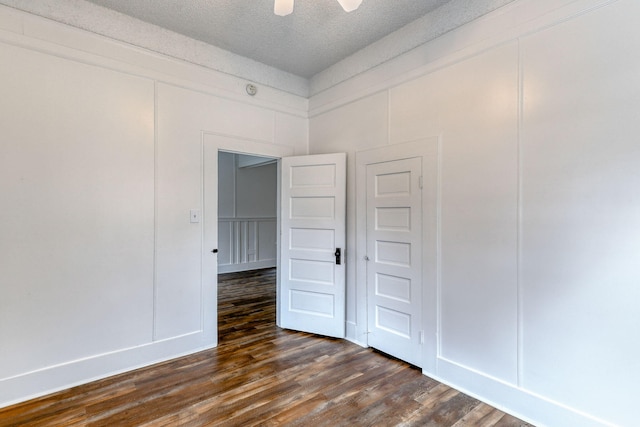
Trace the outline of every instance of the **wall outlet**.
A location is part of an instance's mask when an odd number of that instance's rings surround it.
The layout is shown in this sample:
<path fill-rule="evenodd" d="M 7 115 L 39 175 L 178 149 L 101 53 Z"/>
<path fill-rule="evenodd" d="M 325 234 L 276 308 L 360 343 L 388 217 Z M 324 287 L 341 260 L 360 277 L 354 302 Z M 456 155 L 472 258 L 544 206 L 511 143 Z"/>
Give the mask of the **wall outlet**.
<path fill-rule="evenodd" d="M 190 222 L 193 223 L 199 223 L 200 221 L 200 210 L 198 209 L 191 209 L 190 212 Z"/>

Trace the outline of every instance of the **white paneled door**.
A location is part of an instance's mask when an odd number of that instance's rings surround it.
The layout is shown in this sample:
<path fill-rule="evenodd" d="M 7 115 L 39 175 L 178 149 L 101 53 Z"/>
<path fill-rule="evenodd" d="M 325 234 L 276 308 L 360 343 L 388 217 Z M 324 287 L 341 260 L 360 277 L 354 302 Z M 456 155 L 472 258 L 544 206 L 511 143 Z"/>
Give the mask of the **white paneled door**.
<path fill-rule="evenodd" d="M 421 263 L 422 247 L 422 225 L 421 158 L 411 158 L 367 165 L 367 196 L 366 217 L 367 239 L 367 277 L 368 345 L 417 366 L 422 366 L 421 348 L 423 339 L 421 325 L 422 287 L 422 267 Z"/>
<path fill-rule="evenodd" d="M 281 327 L 341 338 L 345 337 L 345 239 L 346 153 L 281 158 L 281 214 L 279 318 Z"/>

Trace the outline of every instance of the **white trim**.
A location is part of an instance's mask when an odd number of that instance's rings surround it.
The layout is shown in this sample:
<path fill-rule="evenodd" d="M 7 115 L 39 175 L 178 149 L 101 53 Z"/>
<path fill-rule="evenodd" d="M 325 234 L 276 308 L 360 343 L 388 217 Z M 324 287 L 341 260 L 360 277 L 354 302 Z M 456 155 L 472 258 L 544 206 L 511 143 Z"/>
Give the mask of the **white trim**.
<path fill-rule="evenodd" d="M 568 20 L 620 0 L 520 0 L 511 3 L 420 46 L 396 58 L 353 77 L 309 98 L 309 117 L 311 118 L 365 98 L 465 60 L 501 45 L 560 24 Z"/>
<path fill-rule="evenodd" d="M 307 117 L 308 99 L 302 96 L 296 95 L 266 86 L 259 86 L 259 95 L 252 97 L 246 94 L 245 87 L 247 79 L 227 74 L 118 41 L 83 30 L 0 5 L 0 17 L 6 14 L 18 16 L 24 23 L 24 31 L 20 33 L 0 29 L 0 42 L 81 63 L 150 79 L 226 99 L 304 118 Z"/>
<path fill-rule="evenodd" d="M 523 263 L 522 252 L 523 244 L 522 240 L 523 228 L 523 183 L 522 174 L 523 164 L 522 141 L 522 131 L 524 112 L 524 74 L 520 41 L 518 41 L 518 89 L 517 138 L 517 208 L 516 253 L 516 311 L 517 319 L 516 342 L 516 382 L 518 386 L 522 386 L 524 374 L 524 315 L 523 311 L 524 303 L 524 297 L 522 267 Z"/>
<path fill-rule="evenodd" d="M 276 267 L 276 259 L 271 259 L 267 260 L 262 260 L 253 262 L 249 262 L 236 264 L 220 265 L 218 268 L 218 273 L 220 274 L 247 271 Z"/>
<path fill-rule="evenodd" d="M 0 407 L 4 407 L 83 384 L 144 367 L 211 348 L 216 346 L 204 343 L 202 331 L 196 331 L 180 336 L 92 356 L 86 358 L 68 361 L 61 364 L 47 367 L 8 378 L 0 379 L 3 385 L 0 389 Z M 47 388 L 43 389 L 42 384 L 49 384 Z M 139 361 L 132 365 L 131 360 Z M 184 348 L 190 349 L 185 353 Z M 36 394 L 33 390 L 39 390 Z"/>
<path fill-rule="evenodd" d="M 549 426 L 614 427 L 616 425 L 577 410 L 561 403 L 531 392 L 482 373 L 478 371 L 443 358 L 438 358 L 437 365 L 437 374 L 429 372 L 422 372 L 426 375 L 463 393 L 476 398 L 500 410 L 540 427 Z M 524 414 L 536 414 L 535 420 Z"/>
<path fill-rule="evenodd" d="M 246 138 L 214 132 L 207 131 L 203 131 L 204 144 L 209 144 L 217 149 L 217 151 L 223 151 L 233 153 L 251 155 L 279 158 L 294 155 L 294 148 L 289 146 L 275 144 L 269 141 Z"/>
<path fill-rule="evenodd" d="M 22 13 L 13 19 L 23 25 L 25 34 L 30 34 L 45 40 L 51 37 L 51 28 L 32 28 L 31 22 L 36 20 L 58 25 L 63 25 L 85 32 L 94 36 L 108 38 L 183 61 L 201 66 L 221 74 L 241 76 L 245 80 L 257 82 L 265 86 L 275 87 L 288 92 L 304 96 L 309 93 L 309 80 L 304 78 L 232 52 L 149 23 L 139 19 L 86 2 L 79 2 L 75 0 L 35 1 L 27 2 L 19 0 L 5 0 L 4 3 Z M 13 29 L 15 25 L 5 27 Z"/>
<path fill-rule="evenodd" d="M 207 253 L 209 247 L 218 247 L 218 208 L 217 203 L 218 181 L 217 157 L 219 151 L 261 156 L 280 158 L 294 155 L 294 147 L 274 144 L 267 141 L 262 141 L 211 132 L 202 132 L 205 155 L 215 157 L 210 159 L 205 158 L 205 168 L 204 172 L 205 180 L 203 219 L 215 211 L 215 221 L 212 221 L 212 228 L 208 228 L 208 235 L 205 235 L 205 249 L 203 253 Z M 207 280 L 217 302 L 217 274 Z M 279 192 L 280 176 L 280 164 L 278 160 L 278 176 L 277 212 L 280 212 L 280 196 Z M 278 298 L 276 298 L 276 324 L 279 324 L 280 307 Z M 280 274 L 277 270 L 276 277 L 276 294 L 280 293 Z M 277 219 L 277 248 L 280 248 L 280 221 Z M 211 320 L 217 337 L 218 322 L 216 310 L 216 318 Z M 207 164 L 214 165 L 210 169 Z M 216 273 L 217 273 L 217 259 L 216 255 Z M 276 260 L 278 260 L 279 254 L 278 250 Z"/>
<path fill-rule="evenodd" d="M 226 236 L 227 240 L 226 245 L 222 243 L 225 238 L 219 234 L 218 239 L 218 273 L 227 273 L 274 267 L 277 265 L 276 248 L 275 246 L 272 251 L 265 254 L 259 252 L 260 230 L 263 227 L 273 227 L 274 234 L 276 231 L 278 217 L 269 217 L 253 218 L 249 217 L 243 218 L 238 217 L 226 218 L 218 217 L 218 228 L 221 223 L 229 223 L 230 227 L 230 234 Z M 256 246 L 256 259 L 251 260 L 249 249 L 247 242 L 253 240 Z M 219 257 L 223 252 L 223 247 L 230 250 L 228 263 L 222 264 Z M 255 233 L 250 232 L 249 223 L 255 223 Z M 233 256 L 234 248 L 238 251 L 237 255 Z M 248 241 L 241 242 L 239 241 L 246 239 Z"/>

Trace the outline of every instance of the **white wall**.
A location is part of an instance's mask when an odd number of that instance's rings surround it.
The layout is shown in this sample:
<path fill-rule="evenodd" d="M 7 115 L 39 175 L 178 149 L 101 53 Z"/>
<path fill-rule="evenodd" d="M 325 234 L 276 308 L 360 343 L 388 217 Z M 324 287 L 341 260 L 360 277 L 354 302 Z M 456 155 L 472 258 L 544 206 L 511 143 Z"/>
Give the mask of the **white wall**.
<path fill-rule="evenodd" d="M 423 366 L 435 367 L 424 372 L 540 425 L 636 425 L 633 401 L 640 372 L 638 361 L 640 312 L 636 304 L 640 296 L 640 242 L 633 231 L 640 228 L 640 151 L 638 147 L 640 94 L 638 89 L 640 34 L 640 3 L 633 0 L 605 1 L 549 1 L 520 0 L 386 64 L 311 98 L 310 152 L 347 151 L 350 159 L 360 150 L 435 137 L 440 137 L 438 281 L 424 285 L 438 297 L 422 309 L 437 314 L 437 326 L 424 325 L 428 340 L 438 346 Z M 365 277 L 355 277 L 356 254 L 351 251 L 347 306 L 350 340 L 366 343 L 366 297 L 357 285 Z M 355 206 L 352 199 L 348 207 L 349 248 L 355 248 Z M 356 192 L 354 175 L 349 173 L 349 193 Z"/>
<path fill-rule="evenodd" d="M 249 163 L 257 158 L 240 154 L 221 152 L 218 155 L 218 265 L 218 273 L 244 271 L 262 268 L 275 267 L 277 259 L 277 209 L 276 205 L 277 195 L 277 163 L 243 166 L 245 162 Z"/>
<path fill-rule="evenodd" d="M 277 163 L 271 163 L 259 166 L 239 167 L 236 173 L 236 217 L 275 217 L 277 213 Z"/>
<path fill-rule="evenodd" d="M 203 225 L 217 216 L 217 210 L 203 210 L 204 142 L 207 135 L 229 136 L 232 140 L 277 147 L 300 153 L 307 152 L 307 100 L 265 87 L 254 99 L 243 93 L 246 82 L 0 6 L 0 204 L 0 406 L 87 381 L 216 345 L 215 288 L 202 280 L 205 271 L 215 270 L 215 258 L 204 245 Z M 190 223 L 190 209 L 202 210 L 201 223 Z"/>
<path fill-rule="evenodd" d="M 0 44 L 0 80 L 3 94 L 0 100 L 0 127 L 2 131 L 0 174 L 2 185 L 1 234 L 2 284 L 0 338 L 2 343 L 0 378 L 7 378 L 72 360 L 129 347 L 151 340 L 153 304 L 153 187 L 153 81 L 73 62 L 10 45 Z"/>
<path fill-rule="evenodd" d="M 220 152 L 218 155 L 218 184 L 219 188 L 218 195 L 218 217 L 223 218 L 234 218 L 236 215 L 236 155 L 232 153 Z"/>
<path fill-rule="evenodd" d="M 632 414 L 640 373 L 640 335 L 636 332 L 640 319 L 640 241 L 636 232 L 640 229 L 640 146 L 637 139 L 640 134 L 640 57 L 633 53 L 640 50 L 639 1 L 626 0 L 614 3 L 558 26 L 522 39 L 523 103 L 521 150 L 521 217 L 522 355 L 522 385 L 542 395 L 623 425 L 637 425 L 637 415 Z"/>

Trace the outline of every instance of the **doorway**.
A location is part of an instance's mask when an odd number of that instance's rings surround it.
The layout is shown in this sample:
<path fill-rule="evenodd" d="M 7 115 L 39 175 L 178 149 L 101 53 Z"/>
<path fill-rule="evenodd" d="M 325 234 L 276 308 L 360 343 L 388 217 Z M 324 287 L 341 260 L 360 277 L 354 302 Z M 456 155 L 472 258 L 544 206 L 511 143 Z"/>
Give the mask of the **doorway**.
<path fill-rule="evenodd" d="M 278 222 L 277 195 L 278 178 L 276 158 L 223 151 L 218 151 L 218 255 L 217 260 L 218 274 L 217 278 L 218 337 L 219 344 L 232 337 L 238 332 L 238 316 L 245 320 L 240 323 L 246 326 L 258 321 L 262 324 L 266 322 L 276 325 L 276 296 L 275 281 L 277 262 L 277 226 Z"/>
<path fill-rule="evenodd" d="M 205 132 L 202 136 L 203 170 L 203 205 L 204 209 L 203 222 L 203 258 L 202 273 L 204 286 L 203 311 L 203 328 L 209 330 L 212 342 L 218 342 L 218 267 L 219 249 L 218 214 L 219 210 L 218 159 L 221 152 L 240 154 L 250 156 L 271 158 L 277 165 L 280 158 L 293 155 L 293 148 L 274 144 Z M 276 314 L 278 311 L 276 302 Z"/>
<path fill-rule="evenodd" d="M 277 262 L 277 158 L 220 151 L 218 158 L 218 274 L 245 271 L 275 267 Z"/>
<path fill-rule="evenodd" d="M 205 213 L 203 232 L 203 282 L 209 287 L 205 289 L 206 300 L 203 306 L 205 323 L 217 325 L 217 288 L 219 231 L 218 226 L 219 199 L 218 174 L 218 157 L 225 152 L 277 159 L 276 236 L 277 245 L 276 266 L 282 265 L 283 275 L 276 269 L 276 324 L 285 328 L 344 338 L 345 320 L 345 267 L 341 253 L 346 239 L 345 230 L 346 180 L 346 153 L 292 156 L 292 148 L 210 134 L 203 134 L 204 209 Z M 332 239 L 323 239 L 333 245 L 309 246 L 308 234 L 320 230 Z M 217 341 L 217 328 L 215 328 L 213 339 Z M 278 218 L 280 212 L 285 212 L 282 219 Z M 213 257 L 208 256 L 207 252 L 213 252 Z"/>

